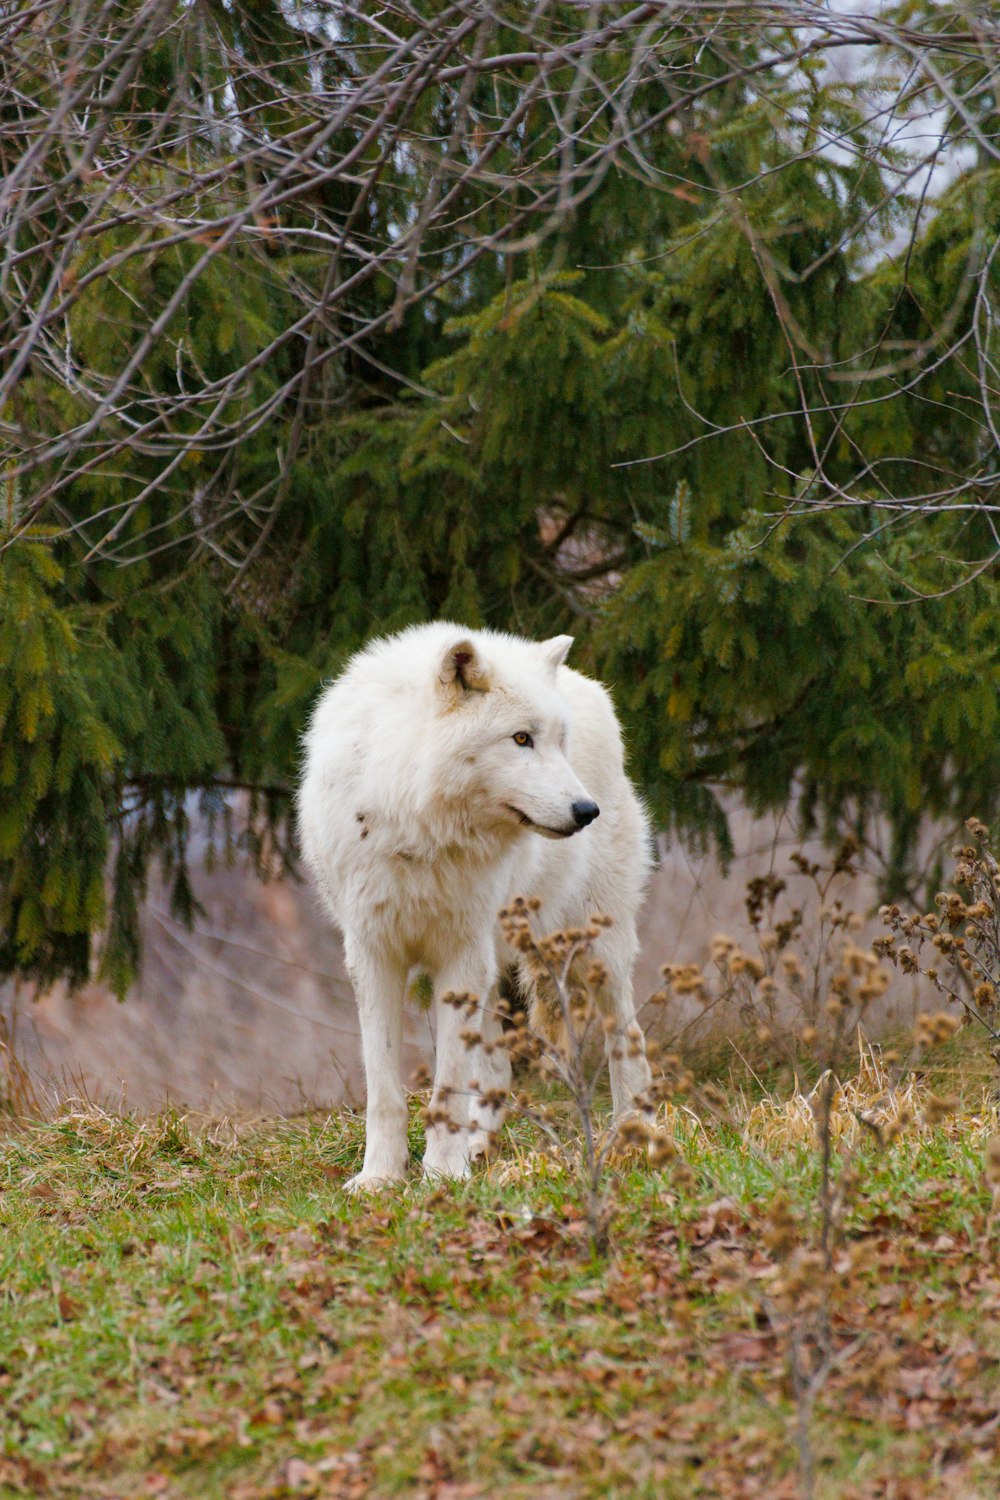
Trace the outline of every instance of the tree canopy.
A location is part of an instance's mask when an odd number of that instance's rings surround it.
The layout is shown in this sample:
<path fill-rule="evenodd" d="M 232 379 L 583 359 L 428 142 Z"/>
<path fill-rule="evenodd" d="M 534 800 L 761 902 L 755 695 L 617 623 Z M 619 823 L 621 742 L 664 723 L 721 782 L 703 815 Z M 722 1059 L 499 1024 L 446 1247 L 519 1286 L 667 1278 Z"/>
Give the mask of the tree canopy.
<path fill-rule="evenodd" d="M 728 848 L 719 791 L 735 788 L 757 809 L 788 803 L 832 834 L 888 818 L 894 835 L 886 885 L 907 883 L 921 819 L 998 814 L 1000 596 L 995 576 L 998 436 L 995 318 L 1000 237 L 999 27 L 979 6 L 919 0 L 838 14 L 818 4 L 365 3 L 39 0 L 6 6 L 0 113 L 0 441 L 0 970 L 44 981 L 100 971 L 123 994 L 139 964 L 137 914 L 151 860 L 163 863 L 178 912 L 194 911 L 185 858 L 192 818 L 203 817 L 221 852 L 244 849 L 264 875 L 294 860 L 288 817 L 299 735 L 315 692 L 366 639 L 432 617 L 579 638 L 573 662 L 609 680 L 625 721 L 633 770 L 662 828 Z"/>

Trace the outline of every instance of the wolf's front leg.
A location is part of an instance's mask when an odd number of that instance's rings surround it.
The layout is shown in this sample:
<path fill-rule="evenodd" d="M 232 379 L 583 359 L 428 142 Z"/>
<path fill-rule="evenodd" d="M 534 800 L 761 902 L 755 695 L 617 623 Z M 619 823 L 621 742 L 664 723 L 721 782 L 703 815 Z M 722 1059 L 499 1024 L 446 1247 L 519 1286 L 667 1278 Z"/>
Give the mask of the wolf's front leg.
<path fill-rule="evenodd" d="M 645 1050 L 645 1041 L 641 1028 L 635 1018 L 633 1009 L 629 1005 L 627 1013 L 632 1017 L 608 1035 L 606 1043 L 612 1097 L 613 1117 L 616 1122 L 636 1112 L 646 1113 L 651 1110 L 649 1094 L 652 1078 Z"/>
<path fill-rule="evenodd" d="M 402 1040 L 404 969 L 381 955 L 352 947 L 347 950 L 348 968 L 357 997 L 367 1094 L 365 1157 L 362 1170 L 345 1184 L 348 1191 L 371 1189 L 405 1176 L 408 1158 L 406 1098 L 402 1080 Z"/>
<path fill-rule="evenodd" d="M 616 1121 L 640 1109 L 649 1108 L 648 1092 L 652 1081 L 645 1049 L 645 1039 L 635 1016 L 632 984 L 633 944 L 613 927 L 598 948 L 596 952 L 608 971 L 608 980 L 597 992 L 598 1005 L 606 1022 L 606 1050 L 612 1096 L 613 1116 Z"/>
<path fill-rule="evenodd" d="M 471 954 L 440 972 L 435 985 L 436 1043 L 435 1081 L 430 1104 L 423 1169 L 426 1175 L 462 1179 L 470 1175 L 470 1093 L 472 1081 L 479 1071 L 480 1048 L 468 1045 L 462 1033 L 482 1033 L 482 1003 L 489 994 L 496 976 L 492 956 Z M 472 1014 L 447 1002 L 447 995 L 475 995 L 477 1003 Z"/>
<path fill-rule="evenodd" d="M 483 1009 L 481 1028 L 483 1047 L 472 1054 L 470 1071 L 472 1078 L 470 1105 L 470 1155 L 473 1160 L 490 1152 L 504 1120 L 511 1081 L 511 1062 L 509 1053 L 503 1046 L 503 1026 L 498 1006 L 500 998 L 495 984 Z"/>

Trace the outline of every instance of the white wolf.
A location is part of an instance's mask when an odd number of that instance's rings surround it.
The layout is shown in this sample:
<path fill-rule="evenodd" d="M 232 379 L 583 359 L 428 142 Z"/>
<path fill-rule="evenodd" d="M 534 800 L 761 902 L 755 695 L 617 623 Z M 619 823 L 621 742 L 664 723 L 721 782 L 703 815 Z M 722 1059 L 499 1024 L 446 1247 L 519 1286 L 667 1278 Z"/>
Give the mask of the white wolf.
<path fill-rule="evenodd" d="M 614 1023 L 607 1035 L 614 1112 L 627 1113 L 650 1084 L 648 1065 L 633 1027 L 632 971 L 637 949 L 636 920 L 649 868 L 649 834 L 643 810 L 625 774 L 621 736 L 611 701 L 603 686 L 562 665 L 573 639 L 563 635 L 541 643 L 442 622 L 411 628 L 365 647 L 320 697 L 307 732 L 298 810 L 303 855 L 344 938 L 346 959 L 359 1009 L 368 1100 L 364 1168 L 347 1186 L 360 1189 L 403 1176 L 407 1165 L 407 1109 L 401 1069 L 402 1015 L 408 972 L 418 966 L 434 981 L 437 1057 L 432 1106 L 446 1101 L 452 1125 L 430 1124 L 423 1167 L 428 1174 L 463 1178 L 500 1123 L 502 1113 L 479 1096 L 506 1091 L 511 1075 L 504 1049 L 468 1051 L 459 1033 L 473 1027 L 489 1042 L 500 1033 L 493 997 L 499 971 L 512 957 L 499 932 L 497 913 L 517 892 L 539 897 L 541 931 L 584 924 L 599 910 L 613 917 L 595 947 L 610 977 L 600 1003 Z M 474 1021 L 440 999 L 450 991 L 481 997 Z"/>

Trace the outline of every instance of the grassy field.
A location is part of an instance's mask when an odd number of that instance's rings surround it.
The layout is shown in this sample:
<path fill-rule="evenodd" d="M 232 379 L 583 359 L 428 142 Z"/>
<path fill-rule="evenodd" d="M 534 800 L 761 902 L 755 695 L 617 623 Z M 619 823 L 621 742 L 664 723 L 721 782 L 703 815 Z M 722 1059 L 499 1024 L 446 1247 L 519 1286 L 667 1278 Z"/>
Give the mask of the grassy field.
<path fill-rule="evenodd" d="M 999 1123 L 978 1071 L 952 1064 L 967 1083 L 958 1114 L 933 1127 L 917 1120 L 887 1149 L 861 1135 L 856 1181 L 829 1277 L 803 1275 L 815 1237 L 818 1164 L 801 1108 L 742 1100 L 743 1128 L 669 1112 L 682 1164 L 655 1171 L 639 1158 L 619 1165 L 608 1181 L 615 1205 L 610 1256 L 591 1256 L 575 1175 L 522 1121 L 509 1127 L 500 1158 L 462 1187 L 412 1186 L 371 1200 L 347 1199 L 340 1186 L 360 1160 L 363 1123 L 350 1114 L 261 1122 L 200 1122 L 174 1114 L 139 1121 L 68 1103 L 56 1118 L 12 1129 L 0 1144 L 3 1317 L 0 1321 L 0 1496 L 260 1500 L 291 1496 L 484 1496 L 795 1497 L 995 1497 L 1000 1489 L 1000 1276 L 996 1216 L 983 1159 Z M 818 1317 L 826 1328 L 823 1358 L 809 1352 Z"/>

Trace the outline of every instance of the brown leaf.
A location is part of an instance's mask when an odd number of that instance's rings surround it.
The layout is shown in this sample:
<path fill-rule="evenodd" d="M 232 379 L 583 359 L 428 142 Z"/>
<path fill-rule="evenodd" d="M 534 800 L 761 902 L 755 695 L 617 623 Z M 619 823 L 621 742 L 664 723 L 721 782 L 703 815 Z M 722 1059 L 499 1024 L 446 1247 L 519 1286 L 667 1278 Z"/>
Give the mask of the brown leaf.
<path fill-rule="evenodd" d="M 312 1465 L 297 1457 L 293 1457 L 283 1466 L 282 1477 L 286 1485 L 292 1490 L 319 1485 L 321 1477 L 319 1471 Z"/>
<path fill-rule="evenodd" d="M 80 1312 L 83 1304 L 64 1291 L 60 1291 L 57 1299 L 59 1314 L 64 1321 L 68 1321 L 76 1317 Z"/>
<path fill-rule="evenodd" d="M 755 1364 L 774 1357 L 775 1352 L 775 1344 L 773 1336 L 752 1334 L 748 1332 L 734 1332 L 723 1337 L 715 1346 L 728 1365 Z"/>

